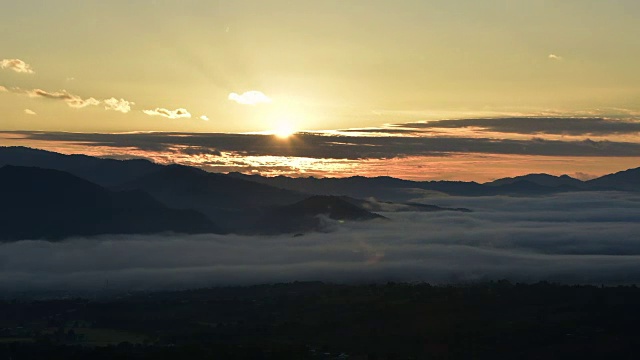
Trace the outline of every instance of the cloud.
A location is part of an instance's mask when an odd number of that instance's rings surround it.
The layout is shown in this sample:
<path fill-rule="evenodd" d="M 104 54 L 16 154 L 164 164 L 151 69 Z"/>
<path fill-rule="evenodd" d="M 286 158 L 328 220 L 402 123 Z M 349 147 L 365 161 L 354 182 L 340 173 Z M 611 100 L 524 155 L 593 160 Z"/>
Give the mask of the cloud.
<path fill-rule="evenodd" d="M 4 59 L 0 61 L 0 67 L 3 69 L 9 69 L 19 73 L 33 74 L 34 72 L 30 65 L 19 59 Z"/>
<path fill-rule="evenodd" d="M 27 241 L 0 244 L 0 286 L 5 292 L 51 290 L 74 292 L 102 291 L 106 280 L 112 289 L 119 291 L 189 288 L 222 285 L 237 285 L 312 280 L 346 283 L 364 283 L 394 281 L 421 281 L 433 283 L 452 283 L 507 279 L 512 281 L 533 282 L 544 280 L 568 283 L 605 284 L 640 283 L 640 245 L 636 239 L 640 229 L 640 198 L 636 195 L 613 193 L 591 193 L 587 196 L 575 193 L 543 198 L 517 198 L 495 197 L 474 198 L 452 197 L 428 199 L 436 205 L 474 208 L 474 213 L 439 212 L 435 213 L 383 213 L 393 221 L 334 224 L 335 231 L 328 234 L 310 234 L 294 238 L 289 235 L 264 237 L 205 235 L 108 236 L 93 238 L 77 238 L 59 242 Z"/>
<path fill-rule="evenodd" d="M 270 103 L 273 101 L 263 93 L 259 91 L 249 91 L 242 94 L 232 93 L 229 94 L 228 99 L 236 102 L 243 105 L 250 105 L 252 106 L 264 103 Z"/>
<path fill-rule="evenodd" d="M 208 147 L 204 147 L 192 146 L 190 147 L 184 147 L 177 149 L 176 149 L 179 153 L 184 154 L 195 156 L 207 155 L 222 156 L 221 152 L 216 149 Z"/>
<path fill-rule="evenodd" d="M 640 157 L 640 143 L 584 140 L 577 141 L 548 140 L 536 138 L 521 140 L 486 138 L 444 137 L 391 137 L 369 136 L 330 136 L 325 134 L 303 133 L 296 134 L 296 141 L 284 143 L 270 135 L 252 134 L 202 133 L 143 133 L 109 134 L 46 132 L 33 132 L 23 131 L 19 132 L 25 139 L 67 142 L 82 142 L 87 146 L 135 149 L 154 152 L 163 151 L 172 152 L 174 148 L 181 146 L 209 147 L 225 153 L 233 153 L 243 156 L 274 156 L 325 159 L 348 159 L 352 160 L 373 159 L 386 159 L 416 156 L 446 156 L 473 153 L 480 154 L 521 155 L 597 157 Z"/>
<path fill-rule="evenodd" d="M 555 61 L 562 61 L 563 59 L 563 57 L 553 54 L 549 54 L 548 57 L 548 59 Z"/>
<path fill-rule="evenodd" d="M 571 175 L 571 176 L 580 180 L 585 181 L 591 180 L 596 178 L 600 176 L 593 174 L 581 172 L 577 172 Z"/>
<path fill-rule="evenodd" d="M 113 98 L 112 96 L 112 98 L 104 100 L 103 102 L 105 106 L 105 109 L 110 110 L 119 111 L 117 112 L 127 113 L 131 111 L 131 106 L 135 104 L 134 102 L 128 101 L 121 98 L 122 99 Z"/>
<path fill-rule="evenodd" d="M 207 117 L 209 116 L 203 115 L 199 117 L 201 118 L 200 119 L 204 121 L 208 121 L 211 120 Z"/>
<path fill-rule="evenodd" d="M 63 90 L 56 92 L 51 92 L 40 89 L 27 90 L 13 89 L 14 92 L 20 93 L 24 93 L 33 98 L 42 98 L 54 100 L 60 100 L 66 102 L 69 107 L 76 108 L 82 108 L 90 106 L 96 106 L 103 104 L 105 109 L 126 113 L 131 112 L 131 106 L 136 103 L 121 98 L 119 99 L 114 97 L 107 99 L 101 101 L 92 97 L 84 99 L 78 95 L 72 94 L 65 90 Z"/>
<path fill-rule="evenodd" d="M 392 132 L 396 130 L 413 132 L 430 129 L 477 129 L 496 132 L 524 134 L 593 135 L 633 134 L 640 133 L 640 120 L 615 120 L 596 117 L 506 117 L 503 118 L 465 119 L 457 120 L 436 120 L 432 121 L 397 124 L 390 129 L 379 129 L 378 132 Z"/>
<path fill-rule="evenodd" d="M 157 108 L 153 110 L 143 110 L 144 113 L 151 116 L 161 116 L 172 119 L 185 118 L 191 118 L 191 114 L 187 110 L 183 108 L 179 108 L 175 110 L 170 110 L 163 108 Z"/>
<path fill-rule="evenodd" d="M 134 102 L 125 100 L 126 99 L 112 97 L 101 101 L 93 97 L 91 97 L 84 99 L 78 95 L 70 93 L 66 90 L 61 90 L 56 92 L 52 92 L 37 88 L 30 90 L 26 90 L 19 88 L 8 89 L 4 86 L 0 86 L 0 92 L 5 92 L 10 91 L 14 93 L 23 94 L 33 98 L 43 98 L 53 100 L 58 100 L 66 102 L 69 107 L 76 108 L 82 108 L 90 106 L 96 106 L 103 104 L 105 109 L 126 113 L 131 112 L 131 106 L 135 104 Z M 185 109 L 179 109 L 175 111 L 184 110 Z"/>
<path fill-rule="evenodd" d="M 61 100 L 67 103 L 67 105 L 73 108 L 83 108 L 89 106 L 96 106 L 100 104 L 100 101 L 92 97 L 91 98 L 83 99 L 77 95 L 71 94 L 65 90 L 57 92 L 48 92 L 44 90 L 40 89 L 35 89 L 25 92 L 31 97 L 38 97 L 50 99 L 55 100 Z"/>
<path fill-rule="evenodd" d="M 37 113 L 32 110 L 29 109 L 25 109 L 24 112 L 25 114 L 30 115 L 37 115 Z"/>

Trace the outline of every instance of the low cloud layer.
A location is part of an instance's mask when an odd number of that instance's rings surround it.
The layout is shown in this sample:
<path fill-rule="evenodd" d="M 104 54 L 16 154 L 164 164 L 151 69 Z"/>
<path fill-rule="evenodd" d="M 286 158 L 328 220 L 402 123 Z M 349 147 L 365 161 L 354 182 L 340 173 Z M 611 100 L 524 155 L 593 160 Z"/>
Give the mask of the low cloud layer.
<path fill-rule="evenodd" d="M 0 245 L 0 288 L 10 291 L 103 291 L 107 282 L 112 290 L 142 290 L 175 289 L 221 285 L 248 284 L 303 280 L 346 282 L 422 281 L 434 283 L 452 283 L 506 278 L 515 281 L 533 281 L 546 280 L 570 283 L 611 284 L 640 282 L 640 196 L 619 193 L 577 193 L 543 198 L 511 198 L 505 197 L 463 198 L 453 197 L 424 199 L 428 202 L 446 206 L 464 206 L 474 209 L 473 213 L 442 212 L 434 213 L 385 213 L 392 221 L 332 224 L 333 232 L 326 234 L 311 234 L 294 238 L 290 236 L 256 237 L 207 235 L 193 236 L 111 236 L 88 239 L 72 239 L 62 242 L 24 241 Z"/>
<path fill-rule="evenodd" d="M 12 70 L 18 73 L 34 74 L 34 71 L 31 66 L 22 60 L 18 59 L 4 59 L 0 61 L 0 68 Z"/>
<path fill-rule="evenodd" d="M 143 110 L 143 114 L 144 113 L 151 116 L 160 116 L 172 119 L 187 118 L 191 118 L 191 114 L 187 110 L 183 108 L 179 108 L 175 110 L 171 110 L 163 108 L 157 108 L 152 110 Z"/>

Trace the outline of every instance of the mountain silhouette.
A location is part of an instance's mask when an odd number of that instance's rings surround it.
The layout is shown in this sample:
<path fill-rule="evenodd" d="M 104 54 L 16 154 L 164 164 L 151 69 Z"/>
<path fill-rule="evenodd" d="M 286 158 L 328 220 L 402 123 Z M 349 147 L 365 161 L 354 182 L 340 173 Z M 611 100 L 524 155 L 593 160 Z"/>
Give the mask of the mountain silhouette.
<path fill-rule="evenodd" d="M 542 185 L 532 181 L 520 179 L 516 179 L 515 181 L 506 183 L 495 187 L 495 191 L 491 193 L 491 189 L 488 189 L 487 194 L 494 195 L 526 196 L 547 195 L 564 192 L 584 191 L 584 188 L 567 185 L 556 185 L 550 186 Z M 487 185 L 487 189 L 493 186 Z"/>
<path fill-rule="evenodd" d="M 276 206 L 286 205 L 303 199 L 309 195 L 277 188 L 267 185 L 235 178 L 223 174 L 210 173 L 196 168 L 178 165 L 169 165 L 161 168 L 157 171 L 116 187 L 119 190 L 141 190 L 146 192 L 169 207 L 181 209 L 193 209 L 206 215 L 217 224 L 221 224 L 226 231 L 242 233 L 253 224 L 264 216 L 265 212 Z"/>
<path fill-rule="evenodd" d="M 577 189 L 586 188 L 589 186 L 582 181 L 571 177 L 567 175 L 556 176 L 542 173 L 540 174 L 531 174 L 520 176 L 503 178 L 484 184 L 491 186 L 500 186 L 512 184 L 521 181 L 526 181 L 535 184 L 548 187 L 553 187 L 566 186 L 573 187 Z"/>
<path fill-rule="evenodd" d="M 636 168 L 584 182 L 566 175 L 556 176 L 545 174 L 532 174 L 516 177 L 499 179 L 488 183 L 482 184 L 475 182 L 453 181 L 415 181 L 386 177 L 366 177 L 358 176 L 343 178 L 319 178 L 309 177 L 297 178 L 281 176 L 273 177 L 266 177 L 259 175 L 247 175 L 239 173 L 230 173 L 229 176 L 261 183 L 285 189 L 322 195 L 345 196 L 362 199 L 372 197 L 386 201 L 401 202 L 406 202 L 416 198 L 435 195 L 474 196 L 510 195 L 515 196 L 547 195 L 564 192 L 612 190 L 629 191 L 640 191 L 640 168 Z"/>
<path fill-rule="evenodd" d="M 313 231 L 319 231 L 323 232 L 331 230 L 333 222 L 356 221 L 364 221 L 378 219 L 386 219 L 385 217 L 366 210 L 338 196 L 331 196 L 317 195 L 289 205 L 275 207 L 270 209 L 255 219 L 244 229 L 250 233 L 265 234 L 298 233 Z"/>
<path fill-rule="evenodd" d="M 534 182 L 517 179 L 514 181 L 495 186 L 473 182 L 453 181 L 414 181 L 385 177 L 378 177 L 368 178 L 359 176 L 344 178 L 292 178 L 279 176 L 271 178 L 258 175 L 246 175 L 235 173 L 229 175 L 231 176 L 286 189 L 324 195 L 343 196 L 362 199 L 371 197 L 385 201 L 399 202 L 404 203 L 413 199 L 433 195 L 476 196 L 509 195 L 541 195 L 567 191 L 577 191 L 581 188 L 564 185 L 556 187 L 540 185 Z"/>
<path fill-rule="evenodd" d="M 108 187 L 123 183 L 157 170 L 162 166 L 143 159 L 120 160 L 100 158 L 84 155 L 68 155 L 42 150 L 24 147 L 0 147 L 0 166 L 9 165 L 28 167 L 34 167 L 64 171 L 102 186 Z"/>
<path fill-rule="evenodd" d="M 405 202 L 415 198 L 437 194 L 465 196 L 518 195 L 540 195 L 571 191 L 608 190 L 639 191 L 638 180 L 640 169 L 632 169 L 584 182 L 566 175 L 556 176 L 545 174 L 532 174 L 500 179 L 485 184 L 461 181 L 413 181 L 384 176 L 378 177 L 316 178 L 312 177 L 296 178 L 282 176 L 268 177 L 236 173 L 224 174 L 212 174 L 200 170 L 194 173 L 165 170 L 172 167 L 153 163 L 146 160 L 120 160 L 97 158 L 84 155 L 65 155 L 52 152 L 22 147 L 0 147 L 0 165 L 34 166 L 65 171 L 103 186 L 118 189 L 146 188 L 166 204 L 183 208 L 190 208 L 188 204 L 193 200 L 199 210 L 208 212 L 210 216 L 220 212 L 220 208 L 232 209 L 293 203 L 312 195 L 348 196 L 355 198 L 365 198 L 372 197 L 383 200 Z M 176 173 L 161 176 L 176 177 L 185 176 L 186 182 L 192 182 L 196 186 L 203 186 L 210 195 L 202 199 L 185 197 L 179 200 L 162 189 L 170 186 L 157 183 L 168 180 L 151 179 L 164 171 Z M 238 179 L 270 186 L 272 190 L 251 190 L 252 185 L 229 185 L 234 182 L 227 178 Z M 230 190 L 218 192 L 214 197 L 216 185 L 206 185 L 206 181 L 222 184 Z M 193 180 L 203 173 L 217 176 L 216 180 Z M 232 189 L 248 189 L 247 195 L 238 195 L 236 199 Z M 173 189 L 185 194 L 187 189 Z"/>
<path fill-rule="evenodd" d="M 314 178 L 268 177 L 235 173 L 226 174 L 212 173 L 189 166 L 156 164 L 146 160 L 123 160 L 105 159 L 82 155 L 67 155 L 22 147 L 0 147 L 0 165 L 6 165 L 0 173 L 2 182 L 3 210 L 9 214 L 3 220 L 4 227 L 0 239 L 31 238 L 62 238 L 66 236 L 117 233 L 149 233 L 165 231 L 194 233 L 205 232 L 265 233 L 271 234 L 298 231 L 324 230 L 333 221 L 352 221 L 382 218 L 374 212 L 397 211 L 471 211 L 464 208 L 446 208 L 418 203 L 412 200 L 434 195 L 475 196 L 540 196 L 564 192 L 605 190 L 639 191 L 640 168 L 623 171 L 585 182 L 563 175 L 533 174 L 500 179 L 484 184 L 460 181 L 413 181 L 384 176 L 380 177 Z"/>
<path fill-rule="evenodd" d="M 596 188 L 604 188 L 629 191 L 640 191 L 640 168 L 634 168 L 603 176 L 602 177 L 587 181 L 587 184 Z"/>
<path fill-rule="evenodd" d="M 383 216 L 370 212 L 348 201 L 341 197 L 335 196 L 328 196 L 316 195 L 308 198 L 296 203 L 289 205 L 280 207 L 276 210 L 280 213 L 292 216 L 310 216 L 325 215 L 329 218 L 335 220 L 368 220 L 384 218 Z"/>
<path fill-rule="evenodd" d="M 313 177 L 295 178 L 282 176 L 272 177 L 266 177 L 259 175 L 248 175 L 237 173 L 230 173 L 229 176 L 265 184 L 285 189 L 319 195 L 344 196 L 356 198 L 367 198 L 372 197 L 392 201 L 406 201 L 419 196 L 426 191 L 434 193 L 468 196 L 483 195 L 486 191 L 486 186 L 473 182 L 451 181 L 427 181 L 423 182 L 407 180 L 384 176 L 380 177 L 367 177 L 357 176 L 342 178 L 317 178 Z"/>
<path fill-rule="evenodd" d="M 141 189 L 165 203 L 178 208 L 194 208 L 206 213 L 211 211 L 215 213 L 219 210 L 232 210 L 288 204 L 303 199 L 307 195 L 262 184 L 230 177 L 224 174 L 210 173 L 196 168 L 179 165 L 171 165 L 163 167 L 157 171 L 121 185 L 116 189 L 125 190 Z"/>
<path fill-rule="evenodd" d="M 0 219 L 0 240 L 37 239 L 60 239 L 71 236 L 88 236 L 104 234 L 144 234 L 164 232 L 195 233 L 217 233 L 221 230 L 202 214 L 192 210 L 177 210 L 168 208 L 141 191 L 114 192 L 83 179 L 62 171 L 29 167 L 8 166 L 0 167 L 0 188 L 1 206 L 3 215 Z"/>

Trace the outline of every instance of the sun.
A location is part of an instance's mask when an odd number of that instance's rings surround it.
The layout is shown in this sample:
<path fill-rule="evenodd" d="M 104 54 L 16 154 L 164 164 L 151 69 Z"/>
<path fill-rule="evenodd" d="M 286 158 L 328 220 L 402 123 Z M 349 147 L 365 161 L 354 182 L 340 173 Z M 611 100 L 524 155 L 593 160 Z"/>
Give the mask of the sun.
<path fill-rule="evenodd" d="M 285 140 L 290 138 L 295 134 L 300 131 L 304 117 L 301 113 L 291 108 L 287 108 L 285 109 L 279 109 L 272 111 L 265 116 L 262 121 L 269 127 L 265 129 L 265 133 L 271 135 L 280 140 Z"/>
<path fill-rule="evenodd" d="M 293 127 L 290 122 L 280 122 L 277 126 L 272 132 L 275 137 L 282 139 L 286 139 L 290 137 L 291 135 L 295 134 L 296 130 Z"/>

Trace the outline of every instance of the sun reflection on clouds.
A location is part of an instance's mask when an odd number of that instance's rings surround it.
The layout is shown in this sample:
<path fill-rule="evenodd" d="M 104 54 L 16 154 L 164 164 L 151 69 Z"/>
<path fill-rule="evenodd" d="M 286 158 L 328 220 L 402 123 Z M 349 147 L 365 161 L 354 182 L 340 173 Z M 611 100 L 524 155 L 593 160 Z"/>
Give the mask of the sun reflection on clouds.
<path fill-rule="evenodd" d="M 75 153 L 114 158 L 146 158 L 161 164 L 179 164 L 195 166 L 213 172 L 236 172 L 274 176 L 307 177 L 390 176 L 414 180 L 440 180 L 489 181 L 496 178 L 534 173 L 565 174 L 586 178 L 636 167 L 640 145 L 640 118 L 570 117 L 532 117 L 413 121 L 376 127 L 317 131 L 301 130 L 308 119 L 296 107 L 273 108 L 261 117 L 264 131 L 248 133 L 182 133 L 142 132 L 107 134 L 85 133 L 13 132 L 0 133 L 1 144 L 30 146 L 69 154 Z"/>
<path fill-rule="evenodd" d="M 556 175 L 568 174 L 579 178 L 590 178 L 628 168 L 637 167 L 637 158 L 631 157 L 614 158 L 608 157 L 534 156 L 507 154 L 453 153 L 442 156 L 411 156 L 395 158 L 338 159 L 286 156 L 271 156 L 251 155 L 234 151 L 223 151 L 210 147 L 176 145 L 160 150 L 152 150 L 133 147 L 118 147 L 106 145 L 91 145 L 81 142 L 67 142 L 36 140 L 29 140 L 25 135 L 13 133 L 1 133 L 2 145 L 9 146 L 29 146 L 67 154 L 75 154 L 80 153 L 93 156 L 121 159 L 143 158 L 162 164 L 179 164 L 198 167 L 207 171 L 221 173 L 236 172 L 269 176 L 309 177 L 390 176 L 419 181 L 426 180 L 456 180 L 486 182 L 497 178 L 543 172 Z M 297 141 L 295 134 L 288 141 Z"/>
<path fill-rule="evenodd" d="M 351 160 L 310 158 L 304 157 L 264 156 L 246 156 L 236 153 L 224 153 L 220 156 L 209 156 L 205 155 L 195 158 L 185 159 L 184 164 L 201 167 L 214 172 L 239 172 L 247 174 L 259 174 L 265 176 L 277 176 L 281 175 L 298 177 L 303 176 L 340 176 L 353 173 L 358 166 L 358 162 Z"/>

